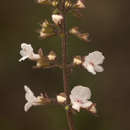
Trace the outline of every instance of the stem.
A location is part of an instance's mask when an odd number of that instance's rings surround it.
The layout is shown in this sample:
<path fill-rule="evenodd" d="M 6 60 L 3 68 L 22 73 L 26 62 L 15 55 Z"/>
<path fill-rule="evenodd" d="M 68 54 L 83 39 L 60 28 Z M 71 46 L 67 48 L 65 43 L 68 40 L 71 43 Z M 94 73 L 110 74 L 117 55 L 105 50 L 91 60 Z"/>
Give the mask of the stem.
<path fill-rule="evenodd" d="M 62 60 L 63 66 L 63 77 L 64 91 L 67 97 L 67 99 L 66 103 L 69 104 L 70 104 L 69 94 L 70 94 L 68 83 L 68 76 L 67 72 L 68 74 L 67 59 L 67 36 L 65 22 L 65 8 L 64 6 L 65 0 L 63 0 L 62 5 L 63 9 L 62 10 L 62 14 L 63 18 L 64 18 L 62 23 L 61 28 L 63 34 L 62 41 L 62 58 L 63 62 Z M 67 120 L 68 124 L 69 130 L 74 130 L 74 126 L 72 116 L 72 112 L 70 108 L 68 111 L 66 111 Z"/>

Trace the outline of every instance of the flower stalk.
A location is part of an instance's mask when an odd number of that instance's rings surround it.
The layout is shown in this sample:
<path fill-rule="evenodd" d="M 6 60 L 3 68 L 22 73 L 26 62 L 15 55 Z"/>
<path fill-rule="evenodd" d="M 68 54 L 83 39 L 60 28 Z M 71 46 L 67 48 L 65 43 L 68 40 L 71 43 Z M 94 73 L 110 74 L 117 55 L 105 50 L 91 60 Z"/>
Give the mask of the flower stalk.
<path fill-rule="evenodd" d="M 66 26 L 66 22 L 65 24 L 66 16 L 65 18 L 66 14 L 65 9 L 64 4 L 65 6 L 65 0 L 63 0 L 62 5 L 63 3 L 62 13 L 63 19 L 61 27 L 61 31 L 63 34 L 61 38 L 62 44 L 62 58 L 63 70 L 62 68 L 63 72 L 63 79 L 64 91 L 67 97 L 66 104 L 70 104 L 70 99 L 69 97 L 70 93 L 68 83 L 68 74 L 67 59 L 67 39 Z M 66 111 L 66 115 L 68 124 L 69 130 L 74 130 L 74 126 L 73 122 L 71 109 L 67 110 L 69 111 Z"/>

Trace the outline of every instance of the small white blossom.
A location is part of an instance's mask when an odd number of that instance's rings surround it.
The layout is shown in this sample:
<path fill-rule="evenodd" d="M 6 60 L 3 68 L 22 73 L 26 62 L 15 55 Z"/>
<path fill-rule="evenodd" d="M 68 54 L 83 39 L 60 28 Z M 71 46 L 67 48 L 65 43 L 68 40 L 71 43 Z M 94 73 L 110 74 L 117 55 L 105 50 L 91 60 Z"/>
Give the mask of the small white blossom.
<path fill-rule="evenodd" d="M 81 108 L 85 108 L 85 109 L 89 108 L 92 104 L 92 102 L 91 101 L 87 101 L 91 98 L 91 92 L 89 88 L 85 87 L 78 85 L 80 86 L 75 86 L 72 90 L 70 95 L 70 99 L 72 104 L 72 108 L 78 111 L 79 113 L 80 109 Z"/>
<path fill-rule="evenodd" d="M 23 61 L 28 58 L 32 60 L 36 60 L 40 59 L 40 55 L 39 54 L 35 54 L 33 51 L 33 49 L 31 45 L 31 44 L 22 43 L 21 46 L 20 56 L 21 54 L 22 58 L 19 60 L 20 62 Z"/>
<path fill-rule="evenodd" d="M 96 73 L 97 72 L 103 72 L 104 70 L 102 66 L 101 67 L 101 63 L 102 65 L 105 58 L 102 53 L 103 52 L 95 51 L 91 53 L 90 52 L 88 56 L 85 56 L 84 61 L 82 65 L 88 70 L 88 72 L 92 73 L 94 76 Z"/>
<path fill-rule="evenodd" d="M 31 91 L 29 87 L 25 85 L 24 88 L 26 93 L 25 94 L 25 98 L 27 101 L 27 102 L 24 107 L 24 111 L 26 112 L 33 106 L 41 105 L 42 103 L 42 99 L 45 97 L 41 96 L 35 97 L 34 93 Z"/>
<path fill-rule="evenodd" d="M 52 18 L 53 21 L 56 25 L 61 24 L 62 20 L 63 20 L 63 16 L 59 14 L 54 14 L 53 13 Z"/>

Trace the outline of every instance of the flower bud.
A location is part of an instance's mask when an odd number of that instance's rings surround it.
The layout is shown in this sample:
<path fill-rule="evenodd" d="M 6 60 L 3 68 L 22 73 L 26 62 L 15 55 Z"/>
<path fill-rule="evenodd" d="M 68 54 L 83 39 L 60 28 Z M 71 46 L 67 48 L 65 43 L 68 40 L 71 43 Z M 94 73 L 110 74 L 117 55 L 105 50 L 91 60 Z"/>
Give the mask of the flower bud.
<path fill-rule="evenodd" d="M 36 66 L 35 68 L 39 68 L 44 67 L 42 68 L 47 67 L 50 65 L 50 64 L 48 60 L 44 55 L 42 58 L 37 61 Z"/>
<path fill-rule="evenodd" d="M 44 39 L 46 38 L 54 35 L 54 33 L 49 33 L 51 34 L 48 33 L 40 32 L 40 37 Z"/>
<path fill-rule="evenodd" d="M 42 4 L 48 4 L 50 2 L 47 0 L 37 0 L 37 3 Z"/>
<path fill-rule="evenodd" d="M 41 25 L 41 28 L 39 32 L 40 33 L 40 37 L 44 39 L 51 36 L 55 35 L 54 28 L 46 19 Z"/>
<path fill-rule="evenodd" d="M 71 1 L 67 0 L 69 1 L 65 1 L 65 8 L 71 8 L 72 6 L 72 5 Z"/>
<path fill-rule="evenodd" d="M 78 28 L 79 27 L 76 27 L 72 28 L 69 32 L 72 34 L 78 34 L 79 33 Z"/>
<path fill-rule="evenodd" d="M 52 17 L 52 21 L 57 25 L 61 24 L 63 19 L 63 16 L 59 14 L 53 14 Z"/>
<path fill-rule="evenodd" d="M 55 1 L 52 1 L 51 5 L 52 3 L 52 6 L 56 7 L 57 6 L 59 2 L 57 0 L 53 0 Z"/>
<path fill-rule="evenodd" d="M 87 33 L 83 33 L 79 32 L 79 28 L 77 27 L 72 27 L 74 28 L 70 29 L 69 33 L 74 35 L 83 40 L 87 42 L 90 40 L 88 40 L 89 34 Z"/>
<path fill-rule="evenodd" d="M 57 102 L 60 103 L 65 103 L 66 99 L 66 97 L 65 93 L 59 93 L 61 94 L 57 95 Z"/>
<path fill-rule="evenodd" d="M 94 114 L 96 114 L 97 110 L 96 112 L 96 104 L 92 104 L 89 108 L 87 108 L 88 111 Z"/>
<path fill-rule="evenodd" d="M 83 0 L 78 0 L 76 4 L 73 6 L 76 8 L 86 8 L 83 2 L 81 1 Z"/>
<path fill-rule="evenodd" d="M 83 33 L 79 35 L 79 38 L 85 41 L 90 41 L 88 40 L 89 34 L 90 33 Z"/>
<path fill-rule="evenodd" d="M 76 56 L 75 58 L 74 56 L 73 63 L 73 64 L 78 65 L 80 65 L 82 62 L 81 56 Z"/>
<path fill-rule="evenodd" d="M 49 23 L 46 19 L 41 25 L 41 27 L 45 28 L 48 27 Z"/>
<path fill-rule="evenodd" d="M 56 58 L 56 56 L 55 52 L 51 51 L 48 56 L 47 56 L 50 61 L 54 61 Z"/>

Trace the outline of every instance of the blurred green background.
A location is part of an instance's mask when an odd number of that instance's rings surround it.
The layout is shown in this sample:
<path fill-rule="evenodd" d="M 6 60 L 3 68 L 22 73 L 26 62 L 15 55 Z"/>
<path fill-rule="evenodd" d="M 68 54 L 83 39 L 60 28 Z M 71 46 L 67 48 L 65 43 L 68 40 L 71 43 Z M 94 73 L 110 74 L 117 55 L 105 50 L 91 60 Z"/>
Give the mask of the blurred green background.
<path fill-rule="evenodd" d="M 48 95 L 53 97 L 58 93 L 63 91 L 62 78 L 62 71 L 56 68 L 48 70 L 32 70 L 33 63 L 27 60 L 21 64 L 18 61 L 20 57 L 19 53 L 20 49 L 20 45 L 22 42 L 31 43 L 36 52 L 38 48 L 42 47 L 46 55 L 50 50 L 54 50 L 60 57 L 61 53 L 61 46 L 60 39 L 55 37 L 45 40 L 40 39 L 37 31 L 40 27 L 39 25 L 43 20 L 47 18 L 51 20 L 50 17 L 52 10 L 47 7 L 38 5 L 34 0 L 4 0 L 0 2 L 0 76 L 0 95 L 1 99 L 0 112 L 0 130 L 65 130 L 67 125 L 64 110 L 60 107 L 55 105 L 51 105 L 39 107 L 34 107 L 26 114 L 23 109 L 25 102 L 24 94 L 25 94 L 23 87 L 26 83 L 37 95 L 41 92 L 47 91 Z M 121 0 L 89 0 L 87 8 L 83 12 L 84 16 L 79 19 L 69 14 L 68 17 L 68 27 L 72 27 L 76 25 L 80 26 L 82 31 L 91 33 L 92 39 L 92 43 L 86 43 L 73 36 L 69 37 L 68 49 L 69 61 L 76 55 L 86 55 L 90 52 L 96 50 L 102 51 L 106 57 L 104 65 L 105 71 L 94 76 L 82 69 L 77 68 L 73 72 L 70 78 L 70 87 L 81 84 L 82 85 L 90 87 L 93 94 L 92 100 L 97 103 L 98 117 L 95 116 L 87 112 L 83 111 L 74 115 L 76 130 L 130 130 L 129 122 L 130 114 L 130 84 L 129 80 L 130 72 L 129 65 L 130 67 L 129 52 L 130 46 L 129 42 L 130 32 L 130 27 L 129 6 L 130 2 Z"/>

